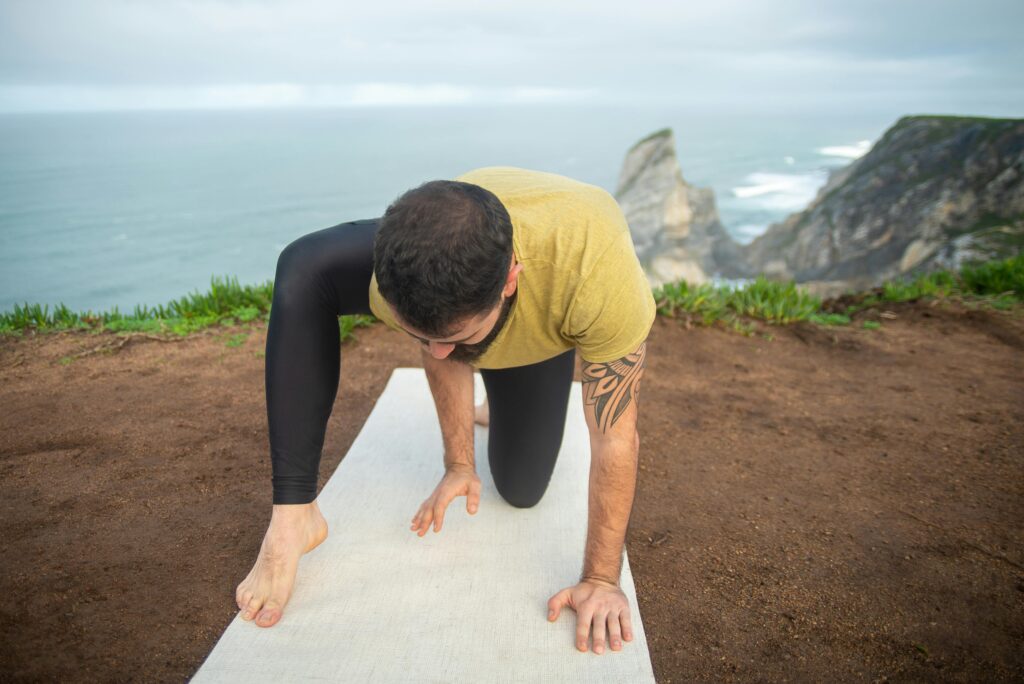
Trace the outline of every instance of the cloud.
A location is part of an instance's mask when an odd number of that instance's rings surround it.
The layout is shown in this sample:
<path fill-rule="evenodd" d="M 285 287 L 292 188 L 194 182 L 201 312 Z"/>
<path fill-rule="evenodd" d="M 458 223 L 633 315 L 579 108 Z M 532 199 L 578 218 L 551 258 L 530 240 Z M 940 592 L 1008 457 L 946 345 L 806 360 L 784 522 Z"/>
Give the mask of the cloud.
<path fill-rule="evenodd" d="M 0 111 L 10 112 L 262 108 L 290 107 L 445 106 L 471 104 L 531 104 L 581 102 L 595 97 L 599 91 L 536 87 L 470 88 L 449 84 L 369 83 L 345 86 L 278 83 L 264 84 L 145 87 L 133 86 L 110 87 L 78 86 L 16 86 L 0 87 Z"/>
<path fill-rule="evenodd" d="M 119 108 L 129 101 L 162 106 L 287 106 L 461 104 L 494 101 L 524 104 L 587 101 L 673 102 L 746 97 L 813 100 L 837 91 L 865 96 L 909 92 L 948 96 L 951 88 L 965 103 L 981 92 L 1019 104 L 1024 102 L 1024 48 L 1016 33 L 1024 22 L 1024 4 L 1016 0 L 861 2 L 782 0 L 766 3 L 724 0 L 714 3 L 524 0 L 345 3 L 334 0 L 259 1 L 255 0 L 5 0 L 0 3 L 0 109 L 48 102 Z"/>

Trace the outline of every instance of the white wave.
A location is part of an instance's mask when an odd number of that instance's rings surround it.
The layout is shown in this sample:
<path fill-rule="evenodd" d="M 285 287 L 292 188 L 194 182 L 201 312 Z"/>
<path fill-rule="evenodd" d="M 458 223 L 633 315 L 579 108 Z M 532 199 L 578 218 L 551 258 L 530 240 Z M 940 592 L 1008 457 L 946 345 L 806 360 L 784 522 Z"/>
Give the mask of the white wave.
<path fill-rule="evenodd" d="M 856 159 L 862 156 L 868 152 L 872 144 L 870 140 L 862 140 L 852 145 L 843 145 L 822 147 L 817 150 L 821 155 L 835 157 L 840 157 L 850 159 Z"/>
<path fill-rule="evenodd" d="M 759 223 L 746 223 L 735 227 L 730 231 L 734 239 L 742 244 L 748 243 L 765 232 L 768 226 L 767 224 Z"/>
<path fill-rule="evenodd" d="M 818 190 L 827 180 L 827 173 L 822 169 L 810 173 L 800 174 L 789 174 L 758 172 L 750 174 L 746 178 L 749 184 L 733 188 L 732 192 L 735 197 L 746 200 L 762 209 L 782 211 L 802 210 L 815 196 Z"/>
<path fill-rule="evenodd" d="M 726 287 L 732 290 L 740 289 L 753 282 L 753 279 L 745 278 L 733 279 L 735 278 L 725 278 L 717 272 L 710 277 L 710 284 L 714 287 Z"/>
<path fill-rule="evenodd" d="M 795 163 L 795 158 L 791 156 L 786 156 L 785 155 L 784 160 L 787 165 L 794 165 Z"/>

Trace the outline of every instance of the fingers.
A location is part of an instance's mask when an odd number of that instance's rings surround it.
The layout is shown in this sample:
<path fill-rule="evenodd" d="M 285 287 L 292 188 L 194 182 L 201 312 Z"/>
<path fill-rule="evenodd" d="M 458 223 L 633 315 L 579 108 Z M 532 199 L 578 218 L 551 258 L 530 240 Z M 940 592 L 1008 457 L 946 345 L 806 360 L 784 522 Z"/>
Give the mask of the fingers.
<path fill-rule="evenodd" d="M 414 517 L 411 529 L 417 532 L 418 536 L 422 537 L 428 529 L 433 519 L 433 511 L 429 500 L 424 503 L 415 517 Z"/>
<path fill-rule="evenodd" d="M 621 613 L 610 612 L 608 615 L 607 626 L 608 624 L 608 640 L 610 648 L 614 651 L 619 651 L 622 647 L 621 641 L 620 618 Z"/>
<path fill-rule="evenodd" d="M 434 532 L 437 533 L 441 530 L 446 509 L 451 499 L 450 497 L 441 498 L 435 505 L 434 514 Z"/>
<path fill-rule="evenodd" d="M 570 594 L 568 589 L 563 589 L 548 600 L 548 617 L 549 621 L 553 621 L 557 620 L 563 606 L 569 605 L 569 598 Z"/>
<path fill-rule="evenodd" d="M 433 520 L 434 512 L 433 508 L 426 509 L 420 522 L 420 526 L 418 530 L 418 534 L 420 537 L 424 536 L 429 529 Z"/>
<path fill-rule="evenodd" d="M 622 635 L 624 640 L 629 641 L 633 640 L 633 633 L 629 609 L 627 608 L 620 613 L 619 617 L 622 628 Z"/>
<path fill-rule="evenodd" d="M 581 652 L 586 652 L 592 636 L 592 650 L 595 655 L 602 655 L 608 647 L 615 651 L 622 651 L 623 639 L 630 642 L 633 637 L 629 608 L 624 596 L 616 596 L 608 594 L 595 596 L 586 592 L 574 595 L 575 587 L 569 587 L 555 594 L 548 601 L 548 622 L 556 621 L 562 609 L 566 605 L 576 612 L 577 617 L 575 633 L 576 648 Z"/>
<path fill-rule="evenodd" d="M 594 615 L 594 611 L 587 603 L 583 603 L 577 612 L 576 645 L 581 652 L 585 652 L 587 649 L 588 639 Z"/>
<path fill-rule="evenodd" d="M 443 482 L 435 491 L 432 496 L 423 502 L 411 521 L 410 530 L 417 532 L 418 536 L 423 537 L 432 525 L 435 533 L 441 532 L 447 509 L 456 496 L 466 495 L 467 499 L 467 512 L 472 515 L 477 512 L 481 495 L 481 483 L 475 477 L 464 485 L 460 483 L 453 484 Z"/>
<path fill-rule="evenodd" d="M 608 612 L 604 610 L 597 610 L 594 615 L 592 620 L 593 634 L 593 649 L 596 654 L 603 654 L 605 647 L 606 625 L 608 618 Z"/>

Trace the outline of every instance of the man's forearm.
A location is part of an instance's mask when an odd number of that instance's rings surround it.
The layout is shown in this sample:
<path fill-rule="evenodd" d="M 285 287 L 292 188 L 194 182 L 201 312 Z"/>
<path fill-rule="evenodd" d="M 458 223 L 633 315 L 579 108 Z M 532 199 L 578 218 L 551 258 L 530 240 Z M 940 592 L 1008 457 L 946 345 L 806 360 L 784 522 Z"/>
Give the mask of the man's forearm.
<path fill-rule="evenodd" d="M 621 570 L 622 552 L 634 496 L 637 470 L 639 437 L 633 440 L 607 439 L 592 441 L 592 455 L 589 482 L 589 496 L 588 527 L 582 579 L 599 579 L 618 585 Z"/>
<path fill-rule="evenodd" d="M 442 432 L 444 445 L 444 463 L 446 469 L 454 465 L 467 465 L 475 469 L 473 419 L 474 421 L 473 368 L 465 363 L 455 361 L 434 359 L 428 352 L 421 352 L 424 366 L 437 412 Z"/>

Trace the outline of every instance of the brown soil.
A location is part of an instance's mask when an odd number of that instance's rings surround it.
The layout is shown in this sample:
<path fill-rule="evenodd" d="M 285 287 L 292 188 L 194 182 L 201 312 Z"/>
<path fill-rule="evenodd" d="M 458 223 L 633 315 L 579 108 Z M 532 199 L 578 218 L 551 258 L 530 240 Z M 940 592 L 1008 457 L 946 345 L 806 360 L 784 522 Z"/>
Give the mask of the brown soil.
<path fill-rule="evenodd" d="M 918 304 L 891 307 L 879 330 L 798 326 L 768 329 L 774 340 L 658 319 L 650 338 L 641 412 L 641 465 L 627 545 L 658 682 L 721 681 L 1024 681 L 1024 320 L 1020 314 Z M 60 360 L 117 338 L 74 333 L 0 340 L 0 532 L 5 546 L 0 565 L 0 679 L 24 681 L 180 681 L 192 676 L 236 612 L 232 592 L 254 561 L 270 512 L 270 480 L 263 378 L 264 326 L 216 330 L 171 343 L 139 337 L 115 350 Z M 321 484 L 329 477 L 359 430 L 393 367 L 419 365 L 415 344 L 377 325 L 343 348 L 342 387 L 331 420 L 321 468 Z M 249 333 L 241 346 L 227 347 L 230 334 Z"/>

